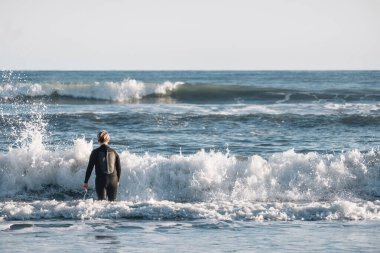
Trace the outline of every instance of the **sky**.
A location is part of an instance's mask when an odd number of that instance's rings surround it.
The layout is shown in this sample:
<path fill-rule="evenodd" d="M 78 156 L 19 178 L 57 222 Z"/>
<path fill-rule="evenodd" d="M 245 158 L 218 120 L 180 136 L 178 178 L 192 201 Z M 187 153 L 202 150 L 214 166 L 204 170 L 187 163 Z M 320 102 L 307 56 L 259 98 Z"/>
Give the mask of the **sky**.
<path fill-rule="evenodd" d="M 0 0 L 0 70 L 31 70 L 327 70 L 380 69 L 380 0 L 129 0 Z"/>

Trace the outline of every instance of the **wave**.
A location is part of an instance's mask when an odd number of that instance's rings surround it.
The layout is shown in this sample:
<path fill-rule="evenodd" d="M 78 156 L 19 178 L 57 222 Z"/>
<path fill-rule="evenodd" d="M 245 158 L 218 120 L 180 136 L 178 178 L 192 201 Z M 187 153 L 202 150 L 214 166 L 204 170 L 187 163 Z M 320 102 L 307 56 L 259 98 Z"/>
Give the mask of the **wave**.
<path fill-rule="evenodd" d="M 0 85 L 1 100 L 6 101 L 13 101 L 16 99 L 20 99 L 47 98 L 53 100 L 76 100 L 81 101 L 84 99 L 120 102 L 129 102 L 142 99 L 143 97 L 152 96 L 162 96 L 184 83 L 178 82 L 166 82 L 158 84 L 147 84 L 133 79 L 129 79 L 121 82 L 89 83 L 64 84 L 58 83 L 51 84 L 47 83 L 38 84 L 38 83 L 31 84 L 27 83 L 7 84 Z"/>
<path fill-rule="evenodd" d="M 17 84 L 6 83 L 0 85 L 0 102 L 13 101 L 17 99 L 44 99 L 48 101 L 63 103 L 82 103 L 98 101 L 123 102 L 151 101 L 164 103 L 181 102 L 194 103 L 217 102 L 263 102 L 267 101 L 276 103 L 321 101 L 339 101 L 343 102 L 358 101 L 380 101 L 380 95 L 377 90 L 331 90 L 323 90 L 309 91 L 292 89 L 235 85 L 209 84 L 189 84 L 181 82 L 146 83 L 132 79 L 128 79 L 121 82 L 87 83 L 71 83 L 67 84 L 57 83 L 15 83 Z"/>
<path fill-rule="evenodd" d="M 267 158 L 257 155 L 242 158 L 226 153 L 202 150 L 192 155 L 185 156 L 181 154 L 168 156 L 156 155 L 136 155 L 125 150 L 120 153 L 122 168 L 121 185 L 119 199 L 132 201 L 163 200 L 182 202 L 210 201 L 214 200 L 285 201 L 331 201 L 338 198 L 347 199 L 355 198 L 372 200 L 380 197 L 380 152 L 376 150 L 365 152 L 354 150 L 340 154 L 297 153 L 293 150 L 274 154 Z M 41 136 L 35 135 L 28 146 L 12 149 L 0 155 L 0 198 L 25 200 L 47 198 L 74 199 L 82 194 L 80 186 L 84 178 L 85 170 L 93 144 L 82 139 L 75 140 L 73 145 L 65 149 L 47 150 L 41 142 Z M 89 185 L 94 188 L 94 174 Z"/>

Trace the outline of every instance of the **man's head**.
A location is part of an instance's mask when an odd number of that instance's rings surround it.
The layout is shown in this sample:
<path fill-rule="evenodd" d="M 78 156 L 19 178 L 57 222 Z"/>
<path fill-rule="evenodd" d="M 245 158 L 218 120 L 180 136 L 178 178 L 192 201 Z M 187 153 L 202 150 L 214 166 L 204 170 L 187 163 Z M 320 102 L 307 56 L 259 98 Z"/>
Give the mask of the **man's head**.
<path fill-rule="evenodd" d="M 110 137 L 107 131 L 103 130 L 99 132 L 97 136 L 98 142 L 101 144 L 108 144 L 110 140 Z"/>

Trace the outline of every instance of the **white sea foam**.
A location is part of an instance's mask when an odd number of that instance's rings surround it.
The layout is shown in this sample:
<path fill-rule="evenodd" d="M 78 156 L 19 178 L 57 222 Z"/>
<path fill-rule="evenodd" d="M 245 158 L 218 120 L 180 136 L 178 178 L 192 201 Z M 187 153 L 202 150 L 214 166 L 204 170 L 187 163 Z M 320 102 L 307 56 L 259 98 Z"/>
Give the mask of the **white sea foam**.
<path fill-rule="evenodd" d="M 115 219 L 121 218 L 134 219 L 173 219 L 205 219 L 228 220 L 244 220 L 263 221 L 267 220 L 278 221 L 305 220 L 359 220 L 380 219 L 380 201 L 355 202 L 343 200 L 337 200 L 330 203 L 324 202 L 299 203 L 289 202 L 258 202 L 236 201 L 221 201 L 189 203 L 181 203 L 169 201 L 160 201 L 152 200 L 144 202 L 119 201 L 111 203 L 104 201 L 94 201 L 92 198 L 87 200 L 61 201 L 52 200 L 25 202 L 16 202 L 12 201 L 0 202 L 0 216 L 5 220 L 56 219 L 92 219 L 96 218 Z"/>
<path fill-rule="evenodd" d="M 299 103 L 298 102 L 296 106 L 290 103 L 286 104 L 276 103 L 278 104 L 259 105 L 253 104 L 231 105 L 226 105 L 228 106 L 221 105 L 219 110 L 216 112 L 209 112 L 209 113 L 229 115 L 238 115 L 261 114 L 259 113 L 268 114 L 281 114 L 288 113 L 300 115 L 329 115 L 340 114 L 351 115 L 355 114 L 364 115 L 378 114 L 380 111 L 380 103 L 311 103 Z"/>
<path fill-rule="evenodd" d="M 380 111 L 380 103 L 370 103 L 372 104 L 364 103 L 327 103 L 323 105 L 327 110 L 345 114 L 354 114 L 352 113 L 360 114 L 364 114 L 379 113 Z"/>
<path fill-rule="evenodd" d="M 216 115 L 239 116 L 263 114 L 274 115 L 290 114 L 299 115 L 343 115 L 378 116 L 380 112 L 380 104 L 358 104 L 354 105 L 336 104 L 296 104 L 270 104 L 266 105 L 246 104 L 187 104 L 183 103 L 173 104 L 160 104 L 160 106 L 151 106 L 151 104 L 144 104 L 132 103 L 119 108 L 113 104 L 93 104 L 83 105 L 79 108 L 71 105 L 44 105 L 44 114 L 55 115 L 63 114 L 68 115 L 77 115 L 90 113 L 103 114 L 110 114 L 125 113 L 127 107 L 127 111 L 133 113 L 141 113 L 162 114 L 160 113 L 192 116 L 190 115 L 211 116 Z M 22 110 L 16 110 L 7 104 L 3 104 L 4 110 L 0 111 L 2 115 L 14 115 L 25 112 Z"/>

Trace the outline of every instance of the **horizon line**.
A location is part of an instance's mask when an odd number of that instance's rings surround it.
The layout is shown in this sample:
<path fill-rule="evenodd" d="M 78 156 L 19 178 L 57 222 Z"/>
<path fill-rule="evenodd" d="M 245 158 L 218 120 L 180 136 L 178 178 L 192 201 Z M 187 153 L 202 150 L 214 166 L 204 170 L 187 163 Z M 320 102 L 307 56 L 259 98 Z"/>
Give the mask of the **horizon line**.
<path fill-rule="evenodd" d="M 128 72 L 128 71 L 133 72 L 185 72 L 183 71 L 192 72 L 226 72 L 230 71 L 230 72 L 234 71 L 239 72 L 251 72 L 258 71 L 256 72 L 263 71 L 261 72 L 269 71 L 267 72 L 274 71 L 285 71 L 314 72 L 340 71 L 344 72 L 353 71 L 380 71 L 380 69 L 0 69 L 1 72 L 8 71 L 26 71 L 24 72 L 33 71 L 47 72 L 51 71 L 62 72 L 68 71 L 66 72 L 86 72 L 86 71 L 90 72 L 105 71 L 114 72 L 118 71 L 123 72 L 123 71 Z"/>

